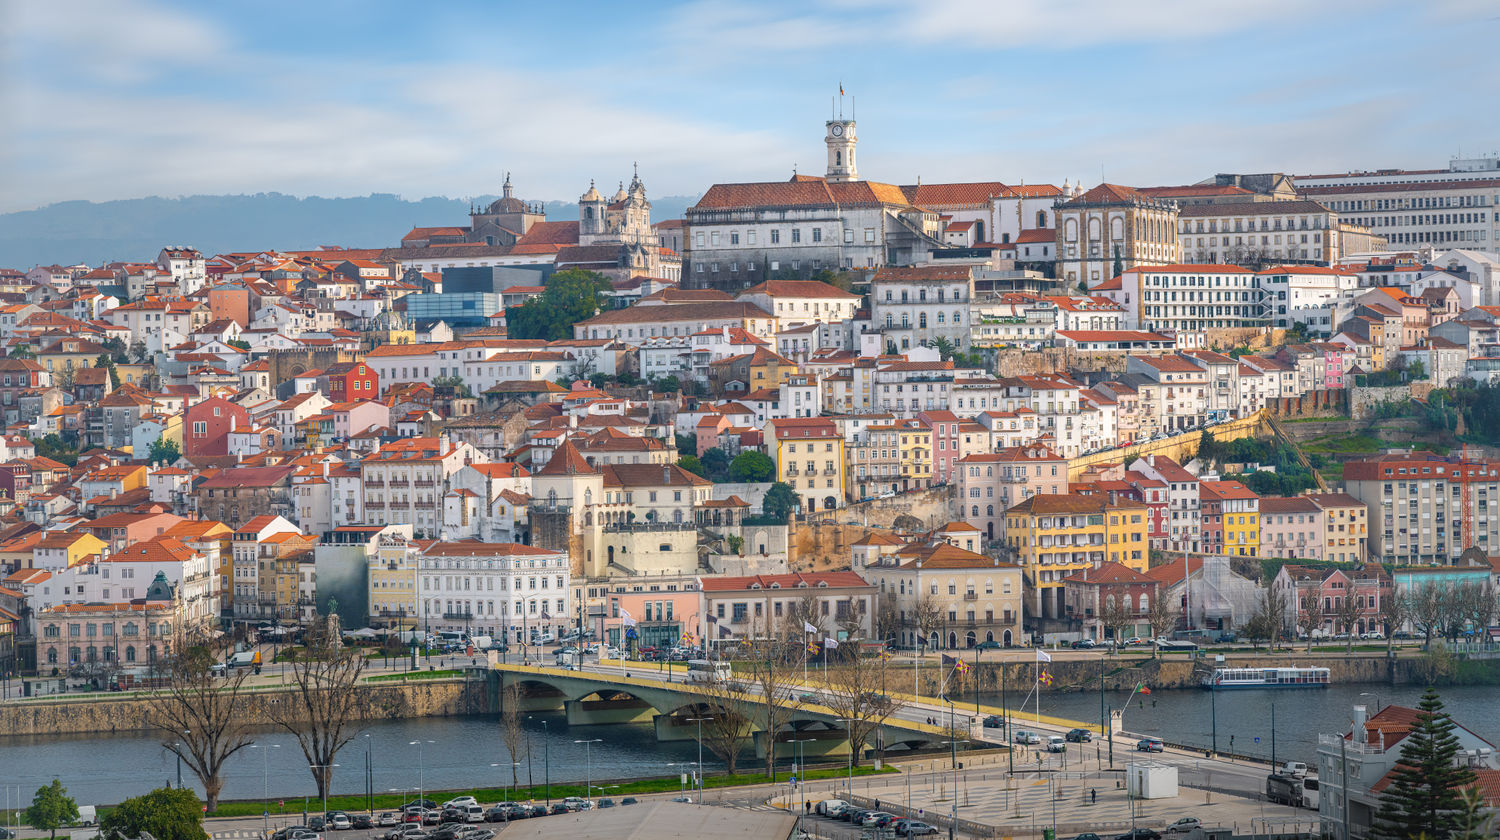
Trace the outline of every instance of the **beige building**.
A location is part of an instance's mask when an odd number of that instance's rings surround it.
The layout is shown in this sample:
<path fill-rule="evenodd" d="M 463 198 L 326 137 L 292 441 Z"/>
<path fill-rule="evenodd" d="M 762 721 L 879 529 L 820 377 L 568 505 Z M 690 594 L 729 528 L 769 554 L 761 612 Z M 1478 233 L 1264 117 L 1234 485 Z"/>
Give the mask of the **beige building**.
<path fill-rule="evenodd" d="M 1057 228 L 1057 275 L 1071 291 L 1081 283 L 1091 288 L 1115 276 L 1114 266 L 1117 260 L 1123 270 L 1139 266 L 1167 265 L 1181 262 L 1181 251 L 1177 236 L 1177 206 L 1175 202 L 1154 198 L 1133 188 L 1104 183 L 1079 195 L 1057 202 L 1055 209 Z"/>
<path fill-rule="evenodd" d="M 416 626 L 418 613 L 416 599 L 417 545 L 407 534 L 385 532 L 379 537 L 376 551 L 367 555 L 368 610 L 371 626 L 410 629 Z"/>
<path fill-rule="evenodd" d="M 939 649 L 966 649 L 982 642 L 994 642 L 1007 646 L 1022 642 L 1023 582 L 1022 567 L 958 547 L 936 535 L 901 547 L 863 569 L 864 574 L 879 590 L 881 599 L 893 599 L 899 630 L 894 634 L 901 646 L 925 645 Z"/>

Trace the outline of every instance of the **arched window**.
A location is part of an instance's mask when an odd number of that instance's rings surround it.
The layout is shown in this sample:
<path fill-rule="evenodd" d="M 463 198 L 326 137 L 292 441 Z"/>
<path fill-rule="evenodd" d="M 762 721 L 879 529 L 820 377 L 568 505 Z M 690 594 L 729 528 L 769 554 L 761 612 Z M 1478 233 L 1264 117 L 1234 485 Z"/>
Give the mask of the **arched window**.
<path fill-rule="evenodd" d="M 136 662 L 136 650 L 132 644 L 125 649 L 125 661 L 131 663 Z"/>
<path fill-rule="evenodd" d="M 1036 218 L 1036 227 L 1039 229 L 1045 229 L 1047 225 L 1046 215 L 1045 211 L 1037 211 Z"/>
<path fill-rule="evenodd" d="M 992 517 L 994 516 L 994 505 L 986 505 L 986 515 Z"/>
<path fill-rule="evenodd" d="M 954 310 L 952 318 L 952 322 L 955 326 L 962 323 L 962 314 L 960 310 Z"/>
<path fill-rule="evenodd" d="M 69 647 L 69 665 L 76 664 L 79 662 L 81 653 L 79 647 Z"/>
<path fill-rule="evenodd" d="M 584 503 L 587 507 L 587 505 L 592 505 L 592 492 L 591 488 L 586 488 L 584 495 Z"/>
<path fill-rule="evenodd" d="M 927 326 L 927 315 L 925 311 L 919 314 L 918 324 L 919 328 L 925 329 Z"/>
<path fill-rule="evenodd" d="M 58 660 L 58 656 L 56 648 L 49 648 L 47 654 L 47 660 L 48 664 L 56 665 Z"/>
<path fill-rule="evenodd" d="M 973 505 L 971 511 L 971 515 L 977 518 L 979 515 L 979 510 L 977 505 Z"/>
<path fill-rule="evenodd" d="M 548 491 L 548 499 L 549 507 L 556 507 L 558 498 L 556 490 L 554 489 Z"/>
<path fill-rule="evenodd" d="M 837 166 L 842 166 L 842 154 L 840 150 L 835 152 L 836 157 L 835 164 Z"/>
<path fill-rule="evenodd" d="M 1144 614 L 1149 613 L 1150 609 L 1149 604 L 1149 599 L 1147 594 L 1143 593 L 1139 596 L 1139 606 L 1138 610 L 1140 614 Z"/>

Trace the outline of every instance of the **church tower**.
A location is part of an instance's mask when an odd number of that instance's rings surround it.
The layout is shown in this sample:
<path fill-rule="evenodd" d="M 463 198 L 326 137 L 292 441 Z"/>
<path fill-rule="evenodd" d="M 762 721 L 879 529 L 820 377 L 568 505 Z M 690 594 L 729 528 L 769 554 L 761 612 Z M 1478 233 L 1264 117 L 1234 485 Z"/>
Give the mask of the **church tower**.
<path fill-rule="evenodd" d="M 827 131 L 825 141 L 828 151 L 828 162 L 826 180 L 830 182 L 849 182 L 859 180 L 857 172 L 855 157 L 856 138 L 855 134 L 856 124 L 853 119 L 843 119 L 841 114 L 838 119 L 831 119 L 826 124 Z"/>

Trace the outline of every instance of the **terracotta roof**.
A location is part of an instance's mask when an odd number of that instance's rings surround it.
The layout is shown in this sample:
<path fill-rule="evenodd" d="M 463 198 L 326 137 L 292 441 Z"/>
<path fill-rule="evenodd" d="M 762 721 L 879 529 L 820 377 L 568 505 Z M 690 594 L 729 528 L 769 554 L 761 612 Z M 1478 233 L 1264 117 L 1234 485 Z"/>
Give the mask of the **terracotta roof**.
<path fill-rule="evenodd" d="M 739 292 L 739 298 L 754 294 L 763 294 L 773 297 L 859 300 L 860 296 L 844 291 L 826 283 L 815 281 L 769 280 Z"/>
<path fill-rule="evenodd" d="M 1046 516 L 1076 513 L 1102 513 L 1106 510 L 1144 510 L 1147 505 L 1131 500 L 1119 500 L 1112 504 L 1104 496 L 1086 496 L 1047 494 L 1038 494 L 1011 507 L 1005 513 L 1015 513 L 1021 515 Z"/>
<path fill-rule="evenodd" d="M 533 477 L 572 475 L 587 475 L 598 474 L 599 471 L 590 466 L 578 449 L 570 440 L 564 440 L 562 444 L 558 447 L 547 464 L 533 474 Z"/>
<path fill-rule="evenodd" d="M 719 591 L 741 591 L 756 588 L 763 589 L 781 589 L 820 588 L 820 583 L 830 587 L 867 587 L 869 583 L 853 571 L 819 573 L 796 573 L 777 575 L 729 576 L 705 576 L 700 578 L 701 590 L 706 592 Z"/>

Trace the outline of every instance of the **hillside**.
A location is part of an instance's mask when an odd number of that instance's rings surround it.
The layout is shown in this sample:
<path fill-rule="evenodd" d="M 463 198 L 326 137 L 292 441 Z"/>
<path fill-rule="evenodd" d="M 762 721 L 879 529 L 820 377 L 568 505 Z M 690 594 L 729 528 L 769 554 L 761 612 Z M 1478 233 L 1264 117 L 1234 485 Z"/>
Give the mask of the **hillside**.
<path fill-rule="evenodd" d="M 248 195 L 202 195 L 177 198 L 153 197 L 105 202 L 72 201 L 49 205 L 35 210 L 0 214 L 0 267 L 27 269 L 38 264 L 100 264 L 111 261 L 140 261 L 153 259 L 164 244 L 192 246 L 207 254 L 265 249 L 308 250 L 327 244 L 348 247 L 384 247 L 397 245 L 411 227 L 466 224 L 469 200 L 435 197 L 409 201 L 389 193 L 347 198 L 299 197 L 275 193 Z M 684 195 L 653 199 L 654 220 L 679 218 L 696 199 Z M 577 207 L 573 202 L 546 202 L 548 219 L 576 219 Z M 475 200 L 488 203 L 493 195 Z"/>

